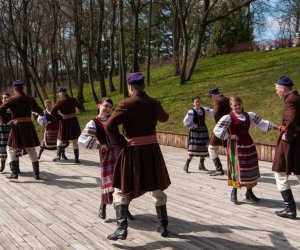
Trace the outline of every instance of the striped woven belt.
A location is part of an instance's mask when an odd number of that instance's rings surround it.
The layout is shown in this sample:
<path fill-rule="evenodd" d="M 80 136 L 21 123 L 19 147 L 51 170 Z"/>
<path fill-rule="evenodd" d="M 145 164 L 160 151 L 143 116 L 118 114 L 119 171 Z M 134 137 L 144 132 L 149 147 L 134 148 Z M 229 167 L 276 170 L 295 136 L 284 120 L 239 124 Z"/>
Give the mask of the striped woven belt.
<path fill-rule="evenodd" d="M 151 144 L 158 143 L 156 134 L 153 135 L 145 136 L 134 137 L 132 138 L 127 139 L 129 140 L 129 141 L 127 145 L 128 146 L 135 146 L 146 145 Z"/>
<path fill-rule="evenodd" d="M 32 121 L 31 117 L 17 117 L 19 118 L 14 118 L 12 121 L 13 124 L 16 124 L 22 122 L 32 122 Z"/>
<path fill-rule="evenodd" d="M 68 119 L 76 117 L 76 113 L 72 113 L 70 114 L 65 114 L 63 115 L 63 119 Z"/>

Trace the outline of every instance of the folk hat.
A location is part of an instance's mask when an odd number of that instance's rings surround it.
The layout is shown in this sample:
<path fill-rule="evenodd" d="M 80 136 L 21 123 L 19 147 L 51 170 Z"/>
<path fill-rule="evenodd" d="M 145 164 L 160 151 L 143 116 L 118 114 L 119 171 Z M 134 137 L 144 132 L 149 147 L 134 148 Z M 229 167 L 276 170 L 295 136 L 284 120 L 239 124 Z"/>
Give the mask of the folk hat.
<path fill-rule="evenodd" d="M 209 90 L 209 98 L 210 96 L 210 99 L 213 94 L 216 95 L 220 94 L 219 90 L 217 89 L 219 88 L 213 88 Z"/>
<path fill-rule="evenodd" d="M 24 85 L 24 82 L 21 80 L 14 80 L 13 83 L 13 87 L 19 87 Z"/>
<path fill-rule="evenodd" d="M 127 83 L 130 85 L 143 85 L 144 83 L 144 75 L 142 73 L 136 72 L 134 73 L 129 73 L 127 79 Z"/>
<path fill-rule="evenodd" d="M 282 76 L 277 80 L 276 84 L 279 85 L 287 87 L 291 87 L 295 84 L 293 82 L 289 77 L 285 76 Z"/>

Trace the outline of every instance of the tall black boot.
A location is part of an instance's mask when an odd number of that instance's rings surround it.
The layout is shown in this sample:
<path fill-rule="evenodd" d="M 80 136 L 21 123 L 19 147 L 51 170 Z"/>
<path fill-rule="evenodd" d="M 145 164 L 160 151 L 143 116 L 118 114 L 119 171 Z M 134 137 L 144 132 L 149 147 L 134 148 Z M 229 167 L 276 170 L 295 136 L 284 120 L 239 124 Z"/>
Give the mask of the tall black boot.
<path fill-rule="evenodd" d="M 33 170 L 34 174 L 34 178 L 38 180 L 40 179 L 39 163 L 39 161 L 35 162 L 32 162 Z"/>
<path fill-rule="evenodd" d="M 59 162 L 61 158 L 61 154 L 62 148 L 61 146 L 57 146 L 57 153 L 56 157 L 51 161 L 55 162 Z"/>
<path fill-rule="evenodd" d="M 6 163 L 5 159 L 1 159 L 1 165 L 0 172 L 3 172 L 5 168 L 5 161 Z"/>
<path fill-rule="evenodd" d="M 235 204 L 237 205 L 238 204 L 237 197 L 237 188 L 233 188 L 231 194 L 231 201 Z"/>
<path fill-rule="evenodd" d="M 19 175 L 21 173 L 19 165 L 19 157 L 18 160 L 16 160 L 17 171 Z"/>
<path fill-rule="evenodd" d="M 224 175 L 224 171 L 223 171 L 221 162 L 218 156 L 217 158 L 213 159 L 214 164 L 216 168 L 216 171 L 213 172 L 209 175 L 212 176 L 216 176 L 220 175 L 220 176 Z"/>
<path fill-rule="evenodd" d="M 17 161 L 13 161 L 9 162 L 9 163 L 11 171 L 11 175 L 8 177 L 6 178 L 11 179 L 18 179 L 18 170 Z"/>
<path fill-rule="evenodd" d="M 167 231 L 168 221 L 167 210 L 166 205 L 162 205 L 164 206 L 156 206 L 156 210 L 158 219 L 160 223 L 160 227 L 158 229 L 158 233 L 159 231 L 162 237 L 167 237 L 168 235 L 168 229 Z"/>
<path fill-rule="evenodd" d="M 75 162 L 74 160 L 75 163 L 80 163 L 79 158 L 79 149 L 74 149 Z"/>
<path fill-rule="evenodd" d="M 283 198 L 284 202 L 285 209 L 280 211 L 275 211 L 275 212 L 278 216 L 288 218 L 295 219 L 297 215 L 296 208 L 296 203 L 295 203 L 293 195 L 291 189 L 286 189 L 288 190 L 281 191 L 281 194 Z"/>
<path fill-rule="evenodd" d="M 98 214 L 101 219 L 105 219 L 106 217 L 106 204 L 101 204 L 99 208 L 99 213 Z"/>
<path fill-rule="evenodd" d="M 187 158 L 186 163 L 184 166 L 184 168 L 183 168 L 186 173 L 190 172 L 188 171 L 189 165 L 191 161 L 192 160 L 188 159 Z"/>
<path fill-rule="evenodd" d="M 199 166 L 199 170 L 205 171 L 209 171 L 205 168 L 204 164 L 205 158 L 200 158 Z"/>
<path fill-rule="evenodd" d="M 107 236 L 107 239 L 116 241 L 117 240 L 119 239 L 124 240 L 127 238 L 127 219 L 128 209 L 128 205 L 122 204 L 116 206 L 116 210 L 117 226 L 118 226 L 117 230 L 113 233 Z"/>
<path fill-rule="evenodd" d="M 61 158 L 65 160 L 69 160 L 68 159 L 65 154 L 65 148 L 62 148 L 61 151 Z"/>
<path fill-rule="evenodd" d="M 254 195 L 253 190 L 252 192 L 252 187 L 251 189 L 247 189 L 246 193 L 245 195 L 247 200 L 253 201 L 256 202 L 260 201 L 260 199 Z"/>
<path fill-rule="evenodd" d="M 40 148 L 38 155 L 38 159 L 40 159 L 41 156 L 44 150 L 45 149 Z"/>
<path fill-rule="evenodd" d="M 131 221 L 135 220 L 134 216 L 130 213 L 130 212 L 128 208 L 127 219 Z"/>

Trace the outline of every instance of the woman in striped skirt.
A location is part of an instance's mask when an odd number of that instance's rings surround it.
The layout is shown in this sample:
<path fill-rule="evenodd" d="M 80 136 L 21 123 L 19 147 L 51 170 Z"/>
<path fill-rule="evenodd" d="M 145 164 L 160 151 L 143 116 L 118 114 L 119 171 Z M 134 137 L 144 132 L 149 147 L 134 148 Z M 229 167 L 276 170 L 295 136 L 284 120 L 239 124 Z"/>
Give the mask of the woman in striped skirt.
<path fill-rule="evenodd" d="M 186 163 L 184 167 L 184 171 L 188 173 L 189 165 L 193 157 L 200 157 L 199 170 L 208 171 L 205 167 L 204 164 L 205 157 L 208 156 L 208 152 L 207 145 L 209 137 L 208 131 L 207 127 L 205 123 L 205 115 L 213 115 L 213 109 L 205 107 L 201 107 L 201 101 L 199 96 L 192 97 L 193 105 L 193 109 L 189 110 L 184 118 L 183 122 L 185 126 L 189 128 L 188 145 L 188 157 Z"/>
<path fill-rule="evenodd" d="M 228 181 L 228 185 L 233 187 L 231 195 L 231 200 L 234 204 L 238 204 L 237 197 L 237 188 L 245 187 L 247 188 L 246 195 L 246 199 L 251 201 L 258 202 L 260 199 L 255 196 L 252 190 L 253 187 L 257 185 L 257 182 L 260 176 L 257 153 L 255 145 L 249 133 L 249 129 L 250 125 L 253 125 L 259 129 L 266 132 L 273 129 L 278 129 L 277 126 L 269 121 L 262 119 L 253 112 L 244 112 L 242 98 L 235 96 L 230 98 L 230 104 L 232 111 L 230 114 L 223 116 L 216 125 L 214 129 L 214 134 L 221 139 L 228 139 L 227 148 Z"/>
<path fill-rule="evenodd" d="M 104 97 L 99 105 L 98 105 L 99 113 L 96 118 L 88 122 L 85 127 L 78 139 L 78 143 L 79 147 L 87 149 L 95 149 L 99 151 L 100 159 L 101 200 L 99 211 L 99 217 L 105 220 L 106 216 L 106 204 L 112 204 L 113 200 L 112 193 L 113 195 L 114 189 L 112 186 L 112 177 L 115 163 L 119 155 L 120 151 L 119 147 L 118 147 L 111 142 L 106 133 L 104 128 L 107 120 L 111 113 L 113 104 L 112 100 L 108 98 Z M 132 220 L 134 219 L 128 210 L 127 218 Z"/>
<path fill-rule="evenodd" d="M 12 118 L 12 116 L 10 111 L 8 108 L 7 112 L 6 117 L 7 115 L 7 123 L 2 122 L 2 120 L 1 119 L 0 128 L 0 153 L 1 163 L 0 172 L 3 172 L 5 168 L 5 165 L 7 157 L 7 152 L 6 148 L 9 134 L 11 129 L 11 124 L 10 126 L 9 122 Z M 11 95 L 8 93 L 3 93 L 2 96 L 2 103 L 5 103 Z M 18 150 L 17 153 L 17 157 L 21 156 L 21 150 Z"/>

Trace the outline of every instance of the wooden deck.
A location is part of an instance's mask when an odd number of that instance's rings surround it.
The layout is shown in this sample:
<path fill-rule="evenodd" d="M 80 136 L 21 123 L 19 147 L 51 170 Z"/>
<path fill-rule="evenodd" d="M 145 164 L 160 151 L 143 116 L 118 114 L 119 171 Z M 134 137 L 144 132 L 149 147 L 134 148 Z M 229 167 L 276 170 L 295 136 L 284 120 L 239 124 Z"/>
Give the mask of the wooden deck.
<path fill-rule="evenodd" d="M 161 146 L 171 178 L 172 184 L 166 192 L 168 196 L 169 229 L 170 233 L 169 238 L 162 238 L 156 231 L 158 224 L 153 203 L 150 196 L 146 194 L 130 203 L 130 210 L 135 217 L 136 221 L 129 221 L 128 236 L 127 240 L 113 242 L 106 239 L 106 235 L 116 230 L 115 213 L 113 207 L 108 205 L 107 218 L 104 222 L 97 216 L 99 204 L 99 178 L 98 155 L 95 151 L 81 151 L 81 165 L 74 165 L 71 160 L 55 164 L 50 160 L 54 157 L 55 151 L 45 151 L 40 162 L 42 180 L 37 181 L 32 177 L 32 168 L 28 156 L 22 157 L 20 163 L 21 173 L 18 180 L 10 181 L 6 178 L 8 174 L 8 165 L 0 178 L 0 249 L 138 249 L 260 249 L 300 249 L 300 220 L 294 220 L 279 218 L 273 212 L 282 207 L 282 200 L 274 181 L 270 163 L 260 162 L 262 177 L 257 188 L 254 189 L 256 195 L 262 199 L 259 204 L 251 204 L 244 200 L 244 188 L 238 194 L 241 205 L 233 205 L 229 200 L 230 189 L 227 185 L 226 177 L 211 177 L 206 173 L 197 171 L 198 159 L 193 159 L 190 169 L 193 173 L 185 174 L 182 169 L 187 155 L 186 150 L 165 146 Z M 296 201 L 300 201 L 300 191 L 298 186 L 294 186 L 293 190 Z M 213 169 L 211 160 L 207 159 L 205 164 L 209 169 Z M 66 155 L 72 158 L 73 154 L 68 150 Z M 297 185 L 296 180 L 292 177 L 292 184 Z M 225 157 L 221 160 L 225 166 Z"/>

